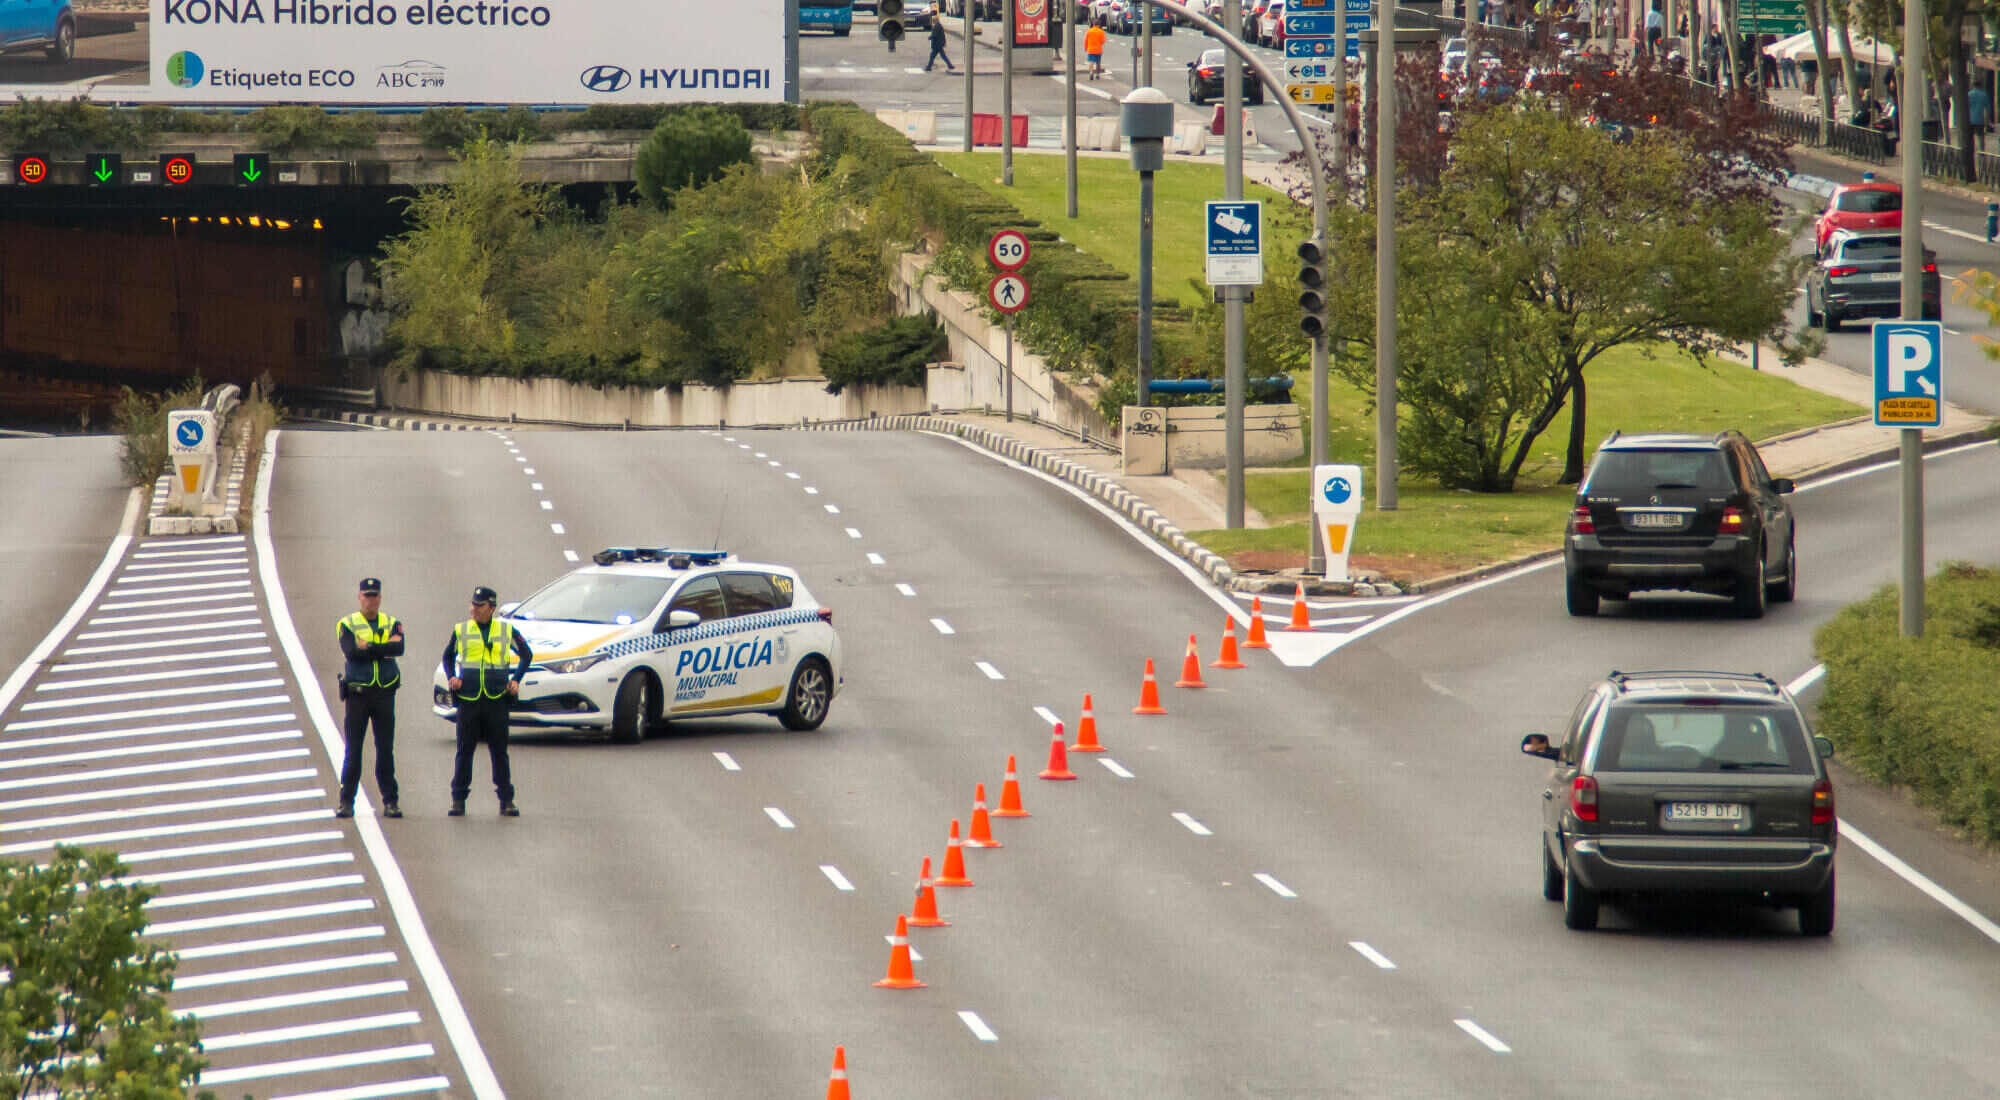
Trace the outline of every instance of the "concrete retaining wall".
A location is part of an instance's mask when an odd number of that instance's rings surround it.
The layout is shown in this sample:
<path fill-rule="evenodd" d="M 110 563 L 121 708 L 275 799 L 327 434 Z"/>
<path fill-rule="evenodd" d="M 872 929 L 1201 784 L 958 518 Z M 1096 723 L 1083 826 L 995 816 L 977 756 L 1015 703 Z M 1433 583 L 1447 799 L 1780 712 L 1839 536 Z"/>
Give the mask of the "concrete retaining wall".
<path fill-rule="evenodd" d="M 822 377 L 741 382 L 726 388 L 692 385 L 680 387 L 590 386 L 549 378 L 519 379 L 378 368 L 374 373 L 379 404 L 391 408 L 465 418 L 597 426 L 678 427 L 698 425 L 785 426 L 811 421 L 865 418 L 875 415 L 929 411 L 922 391 L 914 387 L 868 386 L 848 387 L 839 395 L 826 394 Z"/>

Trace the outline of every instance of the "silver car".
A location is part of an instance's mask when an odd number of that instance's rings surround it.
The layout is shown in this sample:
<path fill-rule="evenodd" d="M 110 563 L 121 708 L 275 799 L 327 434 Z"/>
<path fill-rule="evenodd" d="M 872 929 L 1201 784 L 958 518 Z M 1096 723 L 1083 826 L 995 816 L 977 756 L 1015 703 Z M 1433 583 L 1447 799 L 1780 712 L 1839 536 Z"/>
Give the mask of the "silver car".
<path fill-rule="evenodd" d="M 1843 230 L 1832 233 L 1821 261 L 1807 274 L 1806 289 L 1807 323 L 1837 332 L 1844 319 L 1866 316 L 1893 318 L 1901 316 L 1902 264 L 1900 232 L 1854 231 Z M 1935 320 L 1941 317 L 1940 281 L 1933 251 L 1926 248 L 1923 267 L 1922 318 Z"/>

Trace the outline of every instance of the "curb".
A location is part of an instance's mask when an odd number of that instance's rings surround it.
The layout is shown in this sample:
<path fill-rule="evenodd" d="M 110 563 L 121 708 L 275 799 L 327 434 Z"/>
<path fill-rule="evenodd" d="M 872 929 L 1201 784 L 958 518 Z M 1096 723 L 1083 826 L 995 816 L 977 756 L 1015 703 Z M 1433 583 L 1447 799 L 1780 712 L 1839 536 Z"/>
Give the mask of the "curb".
<path fill-rule="evenodd" d="M 291 416 L 295 418 L 353 424 L 394 430 L 437 431 L 463 430 L 490 431 L 506 427 L 499 424 L 467 424 L 391 415 L 316 408 L 292 410 Z"/>

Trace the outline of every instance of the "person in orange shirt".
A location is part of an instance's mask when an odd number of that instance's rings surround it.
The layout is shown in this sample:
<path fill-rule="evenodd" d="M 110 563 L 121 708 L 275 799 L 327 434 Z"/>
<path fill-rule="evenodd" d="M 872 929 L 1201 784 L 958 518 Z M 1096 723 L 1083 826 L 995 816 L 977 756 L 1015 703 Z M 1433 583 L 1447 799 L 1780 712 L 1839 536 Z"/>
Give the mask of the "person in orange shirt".
<path fill-rule="evenodd" d="M 1100 21 L 1094 21 L 1084 35 L 1084 48 L 1089 64 L 1088 77 L 1094 80 L 1099 78 L 1104 72 L 1102 62 L 1106 33 Z"/>

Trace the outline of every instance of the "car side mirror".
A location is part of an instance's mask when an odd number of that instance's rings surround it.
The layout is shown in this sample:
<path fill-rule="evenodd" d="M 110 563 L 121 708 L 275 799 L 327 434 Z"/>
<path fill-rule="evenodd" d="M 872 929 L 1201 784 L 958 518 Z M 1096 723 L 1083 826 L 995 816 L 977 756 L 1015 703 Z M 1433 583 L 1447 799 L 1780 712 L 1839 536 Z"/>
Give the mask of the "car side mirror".
<path fill-rule="evenodd" d="M 1835 755 L 1835 747 L 1831 740 L 1824 736 L 1815 735 L 1814 744 L 1822 759 L 1831 758 Z"/>
<path fill-rule="evenodd" d="M 1561 754 L 1549 741 L 1546 735 L 1538 733 L 1530 733 L 1524 737 L 1521 743 L 1521 750 L 1523 754 L 1545 759 L 1554 760 Z"/>
<path fill-rule="evenodd" d="M 1187 62 L 1187 68 L 1192 71 L 1196 66 L 1196 62 L 1191 60 Z"/>
<path fill-rule="evenodd" d="M 1771 486 L 1774 491 L 1780 494 L 1788 494 L 1794 492 L 1796 487 L 1793 479 L 1780 477 L 1772 479 Z"/>
<path fill-rule="evenodd" d="M 516 609 L 520 606 L 520 601 L 500 604 L 496 610 L 496 614 L 503 617 L 510 615 Z"/>
<path fill-rule="evenodd" d="M 694 626 L 701 622 L 701 616 L 697 612 L 687 609 L 673 609 L 668 616 L 668 625 L 670 629 L 677 629 Z"/>

